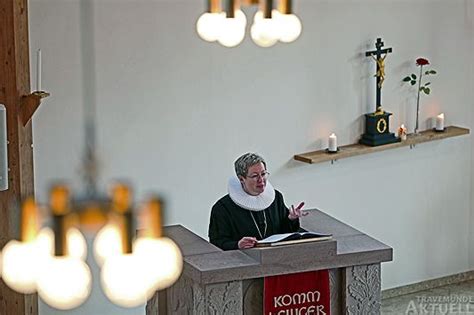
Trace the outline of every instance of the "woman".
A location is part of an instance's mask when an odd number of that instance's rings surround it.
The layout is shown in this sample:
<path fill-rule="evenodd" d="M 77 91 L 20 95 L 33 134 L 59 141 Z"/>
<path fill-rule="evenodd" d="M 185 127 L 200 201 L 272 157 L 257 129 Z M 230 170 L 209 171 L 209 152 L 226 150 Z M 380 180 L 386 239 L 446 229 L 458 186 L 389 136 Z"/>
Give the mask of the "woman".
<path fill-rule="evenodd" d="M 296 208 L 292 206 L 288 209 L 285 205 L 282 194 L 274 189 L 267 179 L 269 175 L 264 159 L 255 153 L 246 153 L 237 159 L 234 164 L 236 175 L 231 177 L 228 184 L 228 194 L 216 202 L 212 208 L 209 229 L 209 238 L 211 243 L 224 250 L 253 248 L 257 241 L 274 234 L 296 232 L 299 228 L 299 218 L 307 213 L 301 210 L 305 202 L 300 203 Z"/>

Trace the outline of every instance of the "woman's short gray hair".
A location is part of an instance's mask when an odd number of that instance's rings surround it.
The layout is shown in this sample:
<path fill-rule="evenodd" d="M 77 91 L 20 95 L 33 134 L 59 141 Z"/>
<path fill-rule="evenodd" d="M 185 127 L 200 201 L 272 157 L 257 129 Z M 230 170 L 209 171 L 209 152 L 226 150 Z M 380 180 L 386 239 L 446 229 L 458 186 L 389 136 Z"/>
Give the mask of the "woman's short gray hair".
<path fill-rule="evenodd" d="M 254 153 L 246 153 L 238 158 L 234 163 L 235 171 L 237 176 L 239 176 L 246 177 L 248 172 L 249 167 L 259 163 L 263 163 L 266 169 L 266 163 L 262 157 Z"/>

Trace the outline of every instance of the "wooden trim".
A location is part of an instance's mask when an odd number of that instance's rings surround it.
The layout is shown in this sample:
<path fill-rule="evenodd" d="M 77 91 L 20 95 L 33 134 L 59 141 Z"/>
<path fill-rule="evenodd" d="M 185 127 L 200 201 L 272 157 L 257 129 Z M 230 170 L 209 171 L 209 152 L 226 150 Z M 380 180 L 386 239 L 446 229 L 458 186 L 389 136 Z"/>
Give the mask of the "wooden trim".
<path fill-rule="evenodd" d="M 336 153 L 327 153 L 326 150 L 319 150 L 295 155 L 294 159 L 305 163 L 314 164 L 328 161 L 332 161 L 359 155 L 367 154 L 403 147 L 408 146 L 412 147 L 418 144 L 426 142 L 464 135 L 470 133 L 469 129 L 454 126 L 450 126 L 443 132 L 436 132 L 432 130 L 427 130 L 422 132 L 416 136 L 410 133 L 407 137 L 407 140 L 395 143 L 372 147 L 361 144 L 352 144 L 339 147 L 339 151 Z"/>
<path fill-rule="evenodd" d="M 1 247 L 19 231 L 19 217 L 18 210 L 11 209 L 13 202 L 19 202 L 24 196 L 32 196 L 34 192 L 33 179 L 32 129 L 30 124 L 23 126 L 20 113 L 20 105 L 22 96 L 30 94 L 29 44 L 28 31 L 28 0 L 0 0 L 0 103 L 5 105 L 7 114 L 8 159 L 9 165 L 9 189 L 0 193 L 0 243 Z M 37 295 L 23 295 L 12 291 L 0 280 L 0 296 L 2 297 L 0 305 L 0 314 L 31 315 L 38 315 L 38 302 Z"/>

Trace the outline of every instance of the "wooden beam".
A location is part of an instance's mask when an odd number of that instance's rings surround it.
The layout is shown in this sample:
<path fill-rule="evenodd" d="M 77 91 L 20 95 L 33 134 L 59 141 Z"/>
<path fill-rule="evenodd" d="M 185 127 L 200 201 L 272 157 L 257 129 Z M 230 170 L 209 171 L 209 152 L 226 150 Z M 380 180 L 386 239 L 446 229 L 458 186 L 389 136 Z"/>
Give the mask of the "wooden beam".
<path fill-rule="evenodd" d="M 0 103 L 5 105 L 7 112 L 8 154 L 9 176 L 9 189 L 0 193 L 0 244 L 2 248 L 18 231 L 19 225 L 16 219 L 19 215 L 10 209 L 11 205 L 15 202 L 19 202 L 23 197 L 34 195 L 33 178 L 32 128 L 30 123 L 23 126 L 21 119 L 21 103 L 22 97 L 30 94 L 29 44 L 28 37 L 28 0 L 0 0 Z M 0 314 L 31 315 L 38 315 L 38 300 L 36 295 L 23 295 L 12 291 L 0 280 Z"/>

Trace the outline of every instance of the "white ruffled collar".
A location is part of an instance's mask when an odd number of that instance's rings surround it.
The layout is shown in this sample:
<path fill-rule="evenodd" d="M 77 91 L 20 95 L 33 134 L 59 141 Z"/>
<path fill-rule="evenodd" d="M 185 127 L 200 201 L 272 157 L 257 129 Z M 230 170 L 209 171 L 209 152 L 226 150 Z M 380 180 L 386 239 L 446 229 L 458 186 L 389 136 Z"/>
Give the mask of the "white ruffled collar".
<path fill-rule="evenodd" d="M 242 185 L 240 181 L 236 176 L 232 176 L 228 182 L 228 192 L 230 197 L 234 203 L 243 208 L 248 210 L 255 211 L 261 211 L 269 207 L 273 202 L 275 198 L 275 191 L 272 185 L 267 181 L 265 189 L 261 194 L 256 196 L 250 195 L 243 190 Z"/>

